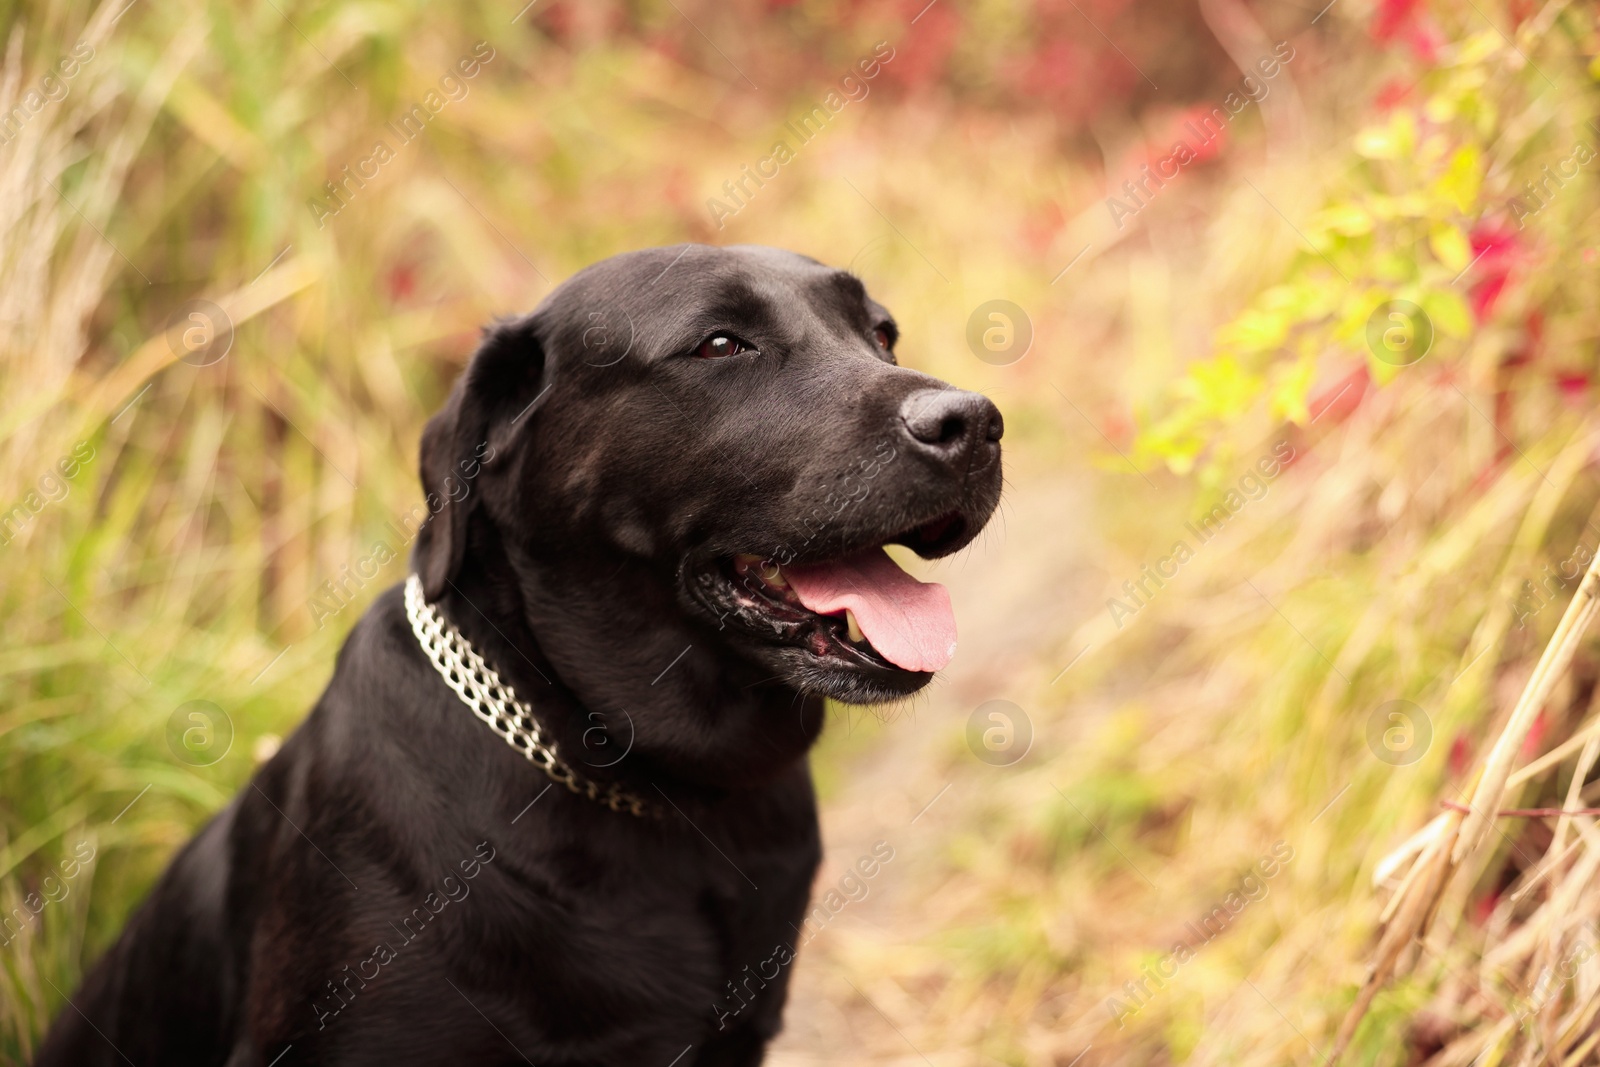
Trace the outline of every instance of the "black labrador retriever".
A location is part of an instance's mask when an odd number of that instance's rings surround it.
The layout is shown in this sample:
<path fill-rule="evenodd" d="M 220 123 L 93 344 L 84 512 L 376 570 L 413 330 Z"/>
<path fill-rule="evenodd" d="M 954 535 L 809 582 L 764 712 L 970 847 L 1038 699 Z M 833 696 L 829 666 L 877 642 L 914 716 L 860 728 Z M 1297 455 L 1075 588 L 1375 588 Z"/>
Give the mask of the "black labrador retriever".
<path fill-rule="evenodd" d="M 807 751 L 824 723 L 824 698 L 862 704 L 903 698 L 924 686 L 952 653 L 955 628 L 944 589 L 910 578 L 882 549 L 896 543 L 931 559 L 967 545 L 999 502 L 1001 415 L 988 399 L 895 364 L 896 323 L 853 276 L 786 251 L 689 245 L 623 254 L 579 272 L 527 316 L 492 328 L 421 444 L 421 475 L 433 513 L 416 538 L 412 580 L 381 595 L 347 638 L 328 688 L 310 715 L 240 795 L 184 848 L 57 1020 L 37 1056 L 37 1067 L 327 1064 L 756 1065 L 780 1025 L 795 937 L 821 856 Z"/>

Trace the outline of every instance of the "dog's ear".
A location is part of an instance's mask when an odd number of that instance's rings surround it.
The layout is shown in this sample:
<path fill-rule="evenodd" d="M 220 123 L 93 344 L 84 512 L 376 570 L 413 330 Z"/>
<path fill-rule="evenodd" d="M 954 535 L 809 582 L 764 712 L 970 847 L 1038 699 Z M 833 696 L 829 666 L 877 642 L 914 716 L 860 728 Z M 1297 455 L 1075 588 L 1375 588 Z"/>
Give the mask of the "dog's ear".
<path fill-rule="evenodd" d="M 507 454 L 522 429 L 531 421 L 531 407 L 545 394 L 546 360 L 533 315 L 492 326 L 455 387 L 445 407 L 427 423 L 420 444 L 420 473 L 429 514 L 418 533 L 412 564 L 421 579 L 427 600 L 438 600 L 460 569 L 466 548 L 469 518 L 479 506 L 485 467 L 508 465 Z"/>

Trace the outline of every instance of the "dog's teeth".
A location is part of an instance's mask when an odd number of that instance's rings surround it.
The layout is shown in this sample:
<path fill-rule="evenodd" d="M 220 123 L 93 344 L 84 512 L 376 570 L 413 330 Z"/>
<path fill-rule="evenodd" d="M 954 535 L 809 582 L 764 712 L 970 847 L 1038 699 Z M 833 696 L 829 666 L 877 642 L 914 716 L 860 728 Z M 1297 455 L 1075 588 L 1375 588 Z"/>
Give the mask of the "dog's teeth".
<path fill-rule="evenodd" d="M 851 642 L 858 643 L 864 641 L 864 635 L 853 613 L 850 609 L 846 609 L 845 616 L 848 637 Z"/>
<path fill-rule="evenodd" d="M 733 561 L 736 567 L 742 570 L 757 566 L 762 562 L 762 558 L 758 555 L 749 553 L 740 553 L 733 556 Z"/>
<path fill-rule="evenodd" d="M 781 568 L 774 564 L 768 563 L 759 570 L 760 576 L 765 583 L 776 589 L 787 589 L 789 584 L 787 580 L 783 575 Z"/>

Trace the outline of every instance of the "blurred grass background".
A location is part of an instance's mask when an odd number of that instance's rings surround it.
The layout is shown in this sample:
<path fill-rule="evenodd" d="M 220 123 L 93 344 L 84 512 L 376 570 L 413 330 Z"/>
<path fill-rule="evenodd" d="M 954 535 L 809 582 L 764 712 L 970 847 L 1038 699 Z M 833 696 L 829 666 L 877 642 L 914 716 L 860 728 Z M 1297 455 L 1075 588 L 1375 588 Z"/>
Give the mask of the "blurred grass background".
<path fill-rule="evenodd" d="M 966 606 L 1021 595 L 1033 614 L 972 614 L 994 655 L 965 661 L 913 716 L 839 713 L 815 759 L 832 849 L 883 813 L 951 790 L 902 851 L 893 892 L 808 947 L 777 1063 L 1318 1064 L 1361 979 L 1385 897 L 1370 888 L 1376 864 L 1465 779 L 1530 669 L 1575 583 L 1557 581 L 1536 612 L 1524 586 L 1596 540 L 1595 186 L 1573 148 L 1596 145 L 1592 5 L 1340 0 L 1330 6 L 1214 0 L 772 0 L 430 5 L 363 1 L 178 4 L 49 2 L 1 5 L 0 136 L 0 685 L 0 911 L 26 919 L 0 946 L 0 1061 L 20 1061 L 175 850 L 294 726 L 327 679 L 341 638 L 370 597 L 404 576 L 403 550 L 331 615 L 311 607 L 417 504 L 416 439 L 490 318 L 527 310 L 570 272 L 616 251 L 683 240 L 781 245 L 857 271 L 903 323 L 905 362 L 995 397 L 1005 412 L 1012 500 L 976 564 L 946 567 Z M 1533 1060 L 1555 1040 L 1511 1019 L 1529 990 L 1481 964 L 1542 892 L 1509 899 L 1549 829 L 1517 823 L 1445 920 L 1451 936 L 1377 1001 L 1351 1057 L 1370 1065 Z M 1295 461 L 1121 627 L 1108 606 L 1277 441 L 1290 441 Z M 883 41 L 894 51 L 876 78 L 719 228 L 706 206 Z M 1109 203 L 1202 121 L 1280 41 L 1294 54 L 1197 157 L 1120 219 Z M 1147 975 L 1278 841 L 1294 850 L 1263 896 L 1167 979 Z M 979 764 L 963 739 L 968 711 L 992 695 L 1025 707 L 1035 736 L 1027 756 L 1007 769 Z M 967 347 L 968 315 L 998 297 L 1026 310 L 1035 340 L 1020 362 L 994 367 Z M 1600 662 L 1589 644 L 1526 749 L 1529 759 L 1569 738 L 1588 715 Z M 1392 298 L 1425 309 L 1433 347 L 1408 367 L 1366 341 L 1368 318 Z M 1430 729 L 1414 763 L 1374 757 L 1368 721 L 1389 700 L 1413 701 Z M 373 155 L 378 139 L 393 151 L 334 214 L 325 186 Z M 455 71 L 422 135 L 403 144 L 390 128 Z M 224 339 L 197 358 L 181 342 L 198 300 Z M 1563 763 L 1528 784 L 1527 802 L 1562 802 L 1574 771 Z M 193 700 L 222 709 L 228 727 L 184 747 Z M 1596 994 L 1588 972 L 1556 992 L 1563 1011 Z"/>

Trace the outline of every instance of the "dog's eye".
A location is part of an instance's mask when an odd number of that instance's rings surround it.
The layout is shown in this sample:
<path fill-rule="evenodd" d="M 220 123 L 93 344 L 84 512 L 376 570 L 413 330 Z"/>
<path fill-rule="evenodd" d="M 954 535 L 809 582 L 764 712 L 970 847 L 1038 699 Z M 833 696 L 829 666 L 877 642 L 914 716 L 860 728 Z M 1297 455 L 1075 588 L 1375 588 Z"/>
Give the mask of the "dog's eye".
<path fill-rule="evenodd" d="M 874 330 L 874 338 L 879 347 L 887 351 L 891 348 L 893 341 L 893 337 L 890 332 L 886 327 L 881 326 Z"/>
<path fill-rule="evenodd" d="M 717 334 L 702 342 L 696 352 L 697 356 L 704 358 L 716 358 L 736 355 L 747 352 L 756 352 L 755 347 L 727 334 Z"/>

